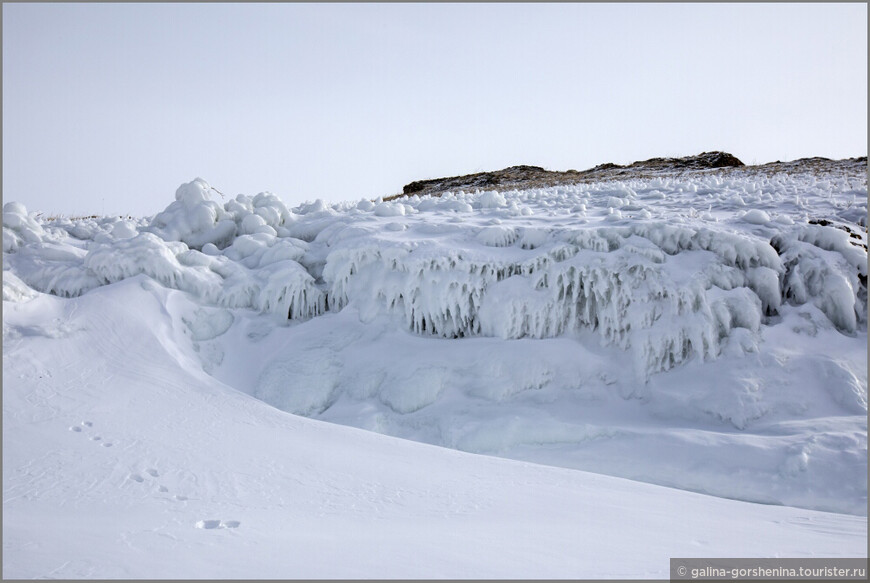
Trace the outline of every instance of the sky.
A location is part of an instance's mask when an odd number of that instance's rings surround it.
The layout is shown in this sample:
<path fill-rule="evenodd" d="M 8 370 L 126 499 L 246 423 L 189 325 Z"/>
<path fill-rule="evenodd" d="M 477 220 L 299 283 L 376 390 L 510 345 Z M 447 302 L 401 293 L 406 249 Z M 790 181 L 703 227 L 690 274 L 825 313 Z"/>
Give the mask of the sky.
<path fill-rule="evenodd" d="M 3 202 L 20 201 L 31 211 L 70 216 L 93 214 L 151 216 L 172 203 L 177 186 L 200 176 L 228 197 L 271 191 L 292 206 L 320 198 L 333 203 L 398 194 L 406 182 L 531 164 L 554 170 L 581 170 L 606 162 L 624 164 L 659 156 L 682 156 L 724 149 L 749 164 L 816 156 L 842 158 L 867 155 L 867 4 L 677 4 L 495 3 L 473 4 L 85 4 L 3 3 Z"/>

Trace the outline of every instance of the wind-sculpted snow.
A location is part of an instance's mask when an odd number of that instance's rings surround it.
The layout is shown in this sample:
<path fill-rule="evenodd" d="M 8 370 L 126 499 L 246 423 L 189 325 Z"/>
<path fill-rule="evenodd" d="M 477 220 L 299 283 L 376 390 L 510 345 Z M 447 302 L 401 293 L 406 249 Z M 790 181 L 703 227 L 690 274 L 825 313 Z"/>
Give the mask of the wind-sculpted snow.
<path fill-rule="evenodd" d="M 151 218 L 46 219 L 13 202 L 4 205 L 4 301 L 25 302 L 42 292 L 69 298 L 133 277 L 146 278 L 183 294 L 203 310 L 181 319 L 207 372 L 283 410 L 448 446 L 595 469 L 639 479 L 671 484 L 721 495 L 855 512 L 866 502 L 866 481 L 859 461 L 845 469 L 816 446 L 806 446 L 815 465 L 801 466 L 803 429 L 777 446 L 773 469 L 760 465 L 750 487 L 724 476 L 729 464 L 698 478 L 676 466 L 655 468 L 636 459 L 618 463 L 641 434 L 617 421 L 612 428 L 578 412 L 611 396 L 642 402 L 653 416 L 748 431 L 762 424 L 866 413 L 867 246 L 867 191 L 865 175 L 718 175 L 700 172 L 683 176 L 572 185 L 520 191 L 451 192 L 436 196 L 329 204 L 319 200 L 290 209 L 271 193 L 225 199 L 200 178 L 180 187 L 168 208 Z M 606 459 L 576 449 L 589 442 L 622 444 Z M 820 492 L 823 474 L 854 485 L 857 490 Z M 650 437 L 666 449 L 697 448 L 670 434 Z M 866 422 L 850 455 L 866 457 Z M 520 406 L 523 417 L 506 424 L 499 415 Z M 727 442 L 728 455 L 746 446 Z M 258 346 L 252 355 L 238 347 Z M 557 455 L 551 449 L 573 446 Z"/>

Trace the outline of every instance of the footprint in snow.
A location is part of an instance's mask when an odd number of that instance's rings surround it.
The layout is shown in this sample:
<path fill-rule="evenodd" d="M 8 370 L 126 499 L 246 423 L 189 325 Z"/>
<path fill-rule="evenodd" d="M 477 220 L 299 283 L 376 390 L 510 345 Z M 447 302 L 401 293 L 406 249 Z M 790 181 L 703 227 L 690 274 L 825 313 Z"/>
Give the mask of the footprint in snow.
<path fill-rule="evenodd" d="M 143 472 L 152 478 L 157 478 L 161 475 L 155 468 L 148 468 Z M 146 478 L 140 474 L 136 473 L 130 475 L 128 478 L 139 483 L 143 483 Z M 158 487 L 157 491 L 160 493 L 168 493 L 170 488 L 158 483 Z M 183 501 L 187 500 L 187 497 L 183 496 L 175 495 L 173 499 Z"/>
<path fill-rule="evenodd" d="M 208 521 L 199 521 L 203 523 L 203 526 L 196 526 L 199 528 L 235 528 L 240 524 L 236 521 L 222 522 L 218 520 L 218 526 L 207 526 L 206 523 L 211 523 Z M 146 478 L 141 473 L 133 473 L 128 475 L 128 479 L 141 484 L 145 482 Z M 152 478 L 158 478 L 160 475 L 159 471 L 153 468 L 148 468 L 143 472 Z M 158 483 L 157 491 L 160 493 L 169 493 L 169 488 L 163 485 Z M 188 497 L 176 494 L 172 498 L 177 501 L 187 501 Z M 112 445 L 111 443 L 103 443 L 103 446 L 108 447 Z"/>
<path fill-rule="evenodd" d="M 80 433 L 83 431 L 82 427 L 89 428 L 94 424 L 90 421 L 81 421 L 79 425 L 70 426 L 69 429 L 72 432 Z M 102 441 L 102 437 L 98 435 L 94 435 L 89 438 L 93 441 L 98 442 Z M 114 446 L 112 442 L 103 442 L 100 444 L 104 447 L 110 447 Z"/>

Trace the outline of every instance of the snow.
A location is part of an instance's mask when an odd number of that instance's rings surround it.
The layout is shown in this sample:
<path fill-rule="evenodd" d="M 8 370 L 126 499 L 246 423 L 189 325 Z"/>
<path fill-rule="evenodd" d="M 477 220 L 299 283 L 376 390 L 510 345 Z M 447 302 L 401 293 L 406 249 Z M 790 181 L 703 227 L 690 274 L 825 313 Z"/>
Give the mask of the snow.
<path fill-rule="evenodd" d="M 769 214 L 763 210 L 759 209 L 751 209 L 741 216 L 744 221 L 751 224 L 762 225 L 767 223 L 771 220 Z"/>
<path fill-rule="evenodd" d="M 701 173 L 528 190 L 459 192 L 387 201 L 310 202 L 290 210 L 271 192 L 217 202 L 207 182 L 199 178 L 178 188 L 175 199 L 156 217 L 47 219 L 15 201 L 3 206 L 4 577 L 116 578 L 423 577 L 665 577 L 670 556 L 866 556 L 867 274 L 866 177 L 844 174 L 821 180 L 802 174 L 719 176 Z"/>

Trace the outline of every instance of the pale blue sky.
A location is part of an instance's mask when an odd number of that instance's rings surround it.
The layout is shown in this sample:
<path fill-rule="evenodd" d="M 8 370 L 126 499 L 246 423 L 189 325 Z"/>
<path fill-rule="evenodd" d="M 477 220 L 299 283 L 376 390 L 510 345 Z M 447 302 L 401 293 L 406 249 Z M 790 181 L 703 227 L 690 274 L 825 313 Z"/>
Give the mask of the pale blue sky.
<path fill-rule="evenodd" d="M 271 191 L 292 205 L 322 197 L 333 202 L 394 194 L 412 180 L 531 164 L 555 170 L 584 169 L 603 162 L 627 163 L 656 156 L 682 156 L 715 149 L 727 150 L 749 164 L 819 155 L 838 159 L 867 154 L 867 6 L 862 4 L 3 4 L 3 198 L 49 213 L 155 214 L 172 202 L 177 185 L 200 176 L 229 196 Z"/>

